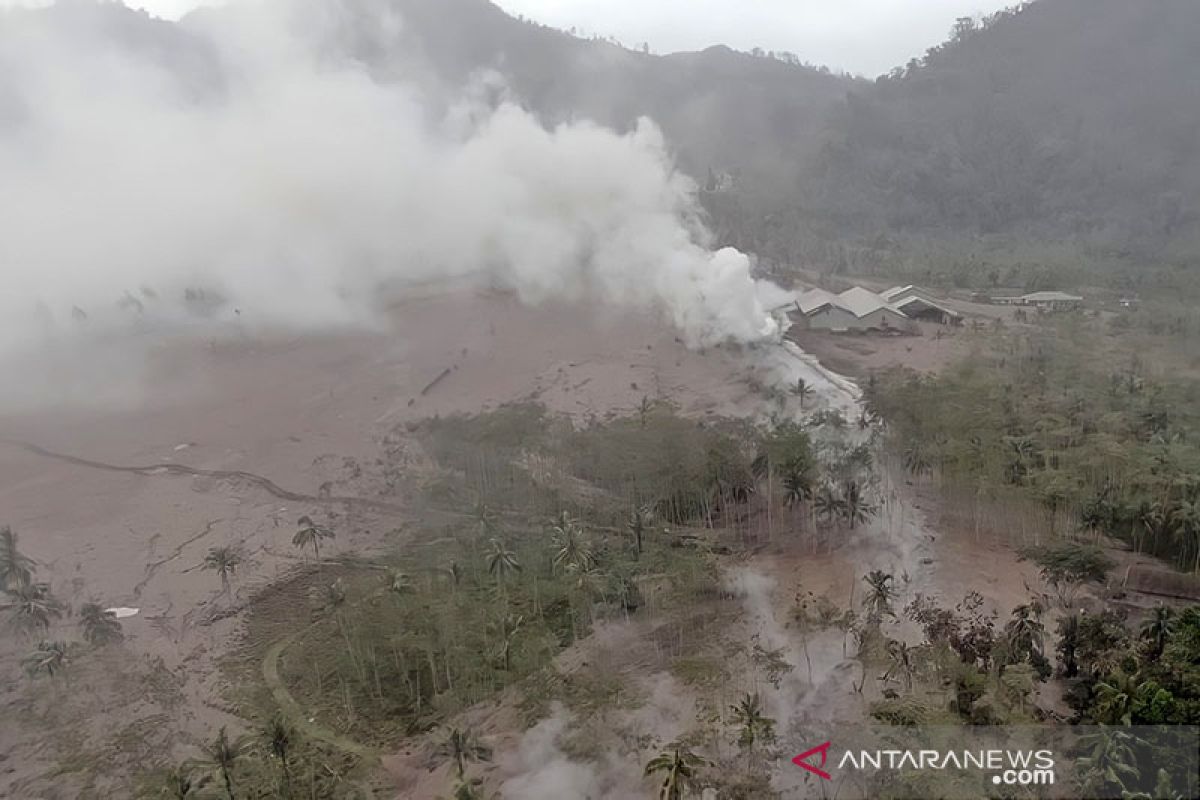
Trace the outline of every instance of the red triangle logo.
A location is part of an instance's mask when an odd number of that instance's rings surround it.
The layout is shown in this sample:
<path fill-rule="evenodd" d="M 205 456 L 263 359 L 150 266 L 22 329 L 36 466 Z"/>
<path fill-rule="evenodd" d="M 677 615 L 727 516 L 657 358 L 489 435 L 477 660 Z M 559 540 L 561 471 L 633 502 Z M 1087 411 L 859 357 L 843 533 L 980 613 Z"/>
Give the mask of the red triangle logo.
<path fill-rule="evenodd" d="M 794 764 L 817 775 L 826 780 L 832 780 L 831 775 L 822 769 L 826 763 L 831 742 L 828 741 L 822 744 L 796 756 L 791 760 Z M 819 753 L 820 757 L 820 763 L 819 767 L 809 763 L 807 759 Z"/>

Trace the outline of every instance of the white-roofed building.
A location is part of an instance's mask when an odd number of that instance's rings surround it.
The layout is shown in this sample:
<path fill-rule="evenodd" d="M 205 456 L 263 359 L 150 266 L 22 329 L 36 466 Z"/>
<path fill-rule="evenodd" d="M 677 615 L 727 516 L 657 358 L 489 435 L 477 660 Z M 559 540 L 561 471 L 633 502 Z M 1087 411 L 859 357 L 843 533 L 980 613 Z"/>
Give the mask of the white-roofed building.
<path fill-rule="evenodd" d="M 794 310 L 790 316 L 794 324 L 805 329 L 839 331 L 860 330 L 904 330 L 909 321 L 904 313 L 875 293 L 860 287 L 854 287 L 836 295 L 819 288 L 804 292 L 797 299 Z"/>
<path fill-rule="evenodd" d="M 962 315 L 937 299 L 930 293 L 916 286 L 909 285 L 890 288 L 879 295 L 911 318 L 937 322 L 943 324 L 960 324 Z"/>

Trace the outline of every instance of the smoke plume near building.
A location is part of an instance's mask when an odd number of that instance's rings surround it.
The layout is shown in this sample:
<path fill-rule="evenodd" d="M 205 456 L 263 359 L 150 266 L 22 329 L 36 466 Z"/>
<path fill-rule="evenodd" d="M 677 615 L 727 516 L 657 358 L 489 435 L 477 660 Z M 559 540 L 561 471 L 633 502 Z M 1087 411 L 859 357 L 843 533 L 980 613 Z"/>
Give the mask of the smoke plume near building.
<path fill-rule="evenodd" d="M 583 121 L 546 128 L 486 74 L 449 96 L 415 71 L 371 69 L 354 55 L 361 47 L 388 48 L 405 23 L 379 3 L 316 4 L 266 0 L 198 13 L 178 24 L 146 20 L 121 9 L 77 3 L 41 12 L 8 11 L 0 30 L 0 260 L 8 280 L 0 306 L 6 341 L 135 313 L 172 313 L 184 298 L 261 323 L 306 327 L 371 323 L 378 311 L 382 287 L 471 275 L 516 292 L 525 300 L 576 299 L 660 312 L 695 346 L 730 339 L 750 342 L 775 332 L 746 255 L 729 248 L 713 251 L 697 210 L 692 180 L 674 170 L 664 137 L 648 119 L 622 134 Z"/>

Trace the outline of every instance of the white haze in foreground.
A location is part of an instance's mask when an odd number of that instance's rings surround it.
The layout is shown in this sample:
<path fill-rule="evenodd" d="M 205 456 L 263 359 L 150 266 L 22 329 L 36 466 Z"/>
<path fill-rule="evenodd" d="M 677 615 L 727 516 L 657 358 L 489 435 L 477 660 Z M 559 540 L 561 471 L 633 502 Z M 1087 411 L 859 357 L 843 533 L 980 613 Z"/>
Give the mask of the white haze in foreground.
<path fill-rule="evenodd" d="M 729 339 L 751 341 L 775 332 L 745 255 L 728 248 L 711 253 L 696 214 L 693 182 L 673 170 L 661 133 L 647 120 L 624 136 L 583 122 L 548 130 L 511 103 L 439 102 L 408 82 L 379 83 L 339 51 L 339 5 L 278 1 L 233 6 L 189 25 L 217 49 L 226 88 L 199 99 L 159 63 L 95 36 L 82 24 L 67 33 L 37 14 L 12 13 L 0 24 L 0 130 L 0 266 L 6 279 L 0 309 L 0 340 L 12 344 L 35 320 L 56 330 L 72 326 L 71 308 L 110 315 L 124 293 L 153 289 L 157 308 L 177 304 L 187 286 L 219 291 L 251 321 L 306 327 L 371 321 L 382 285 L 479 273 L 532 303 L 549 298 L 596 300 L 621 307 L 661 310 L 693 346 Z M 384 43 L 404 22 L 381 11 L 370 27 Z"/>

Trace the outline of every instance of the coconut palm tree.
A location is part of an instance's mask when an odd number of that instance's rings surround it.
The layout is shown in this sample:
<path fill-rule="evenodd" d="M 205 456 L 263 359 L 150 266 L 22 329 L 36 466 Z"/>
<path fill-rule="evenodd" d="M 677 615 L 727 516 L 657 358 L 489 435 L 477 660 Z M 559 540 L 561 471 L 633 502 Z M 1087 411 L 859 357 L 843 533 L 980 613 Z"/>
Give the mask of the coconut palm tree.
<path fill-rule="evenodd" d="M 194 790 L 199 789 L 186 768 L 176 766 L 166 769 L 161 775 L 161 782 L 156 796 L 169 798 L 171 800 L 192 800 L 196 795 Z"/>
<path fill-rule="evenodd" d="M 798 378 L 794 386 L 791 387 L 791 393 L 798 398 L 801 410 L 804 410 L 805 401 L 813 395 L 815 391 L 803 378 Z"/>
<path fill-rule="evenodd" d="M 933 465 L 926 446 L 921 441 L 912 441 L 905 448 L 903 454 L 904 467 L 911 474 L 919 480 L 922 475 L 932 473 Z"/>
<path fill-rule="evenodd" d="M 783 475 L 784 499 L 785 504 L 790 507 L 798 506 L 813 498 L 813 480 L 811 474 L 805 471 L 795 470 Z"/>
<path fill-rule="evenodd" d="M 511 652 L 513 643 L 518 633 L 522 630 L 525 620 L 523 615 L 506 614 L 490 625 L 491 631 L 499 641 L 497 648 L 498 653 L 503 663 L 505 672 L 511 671 Z"/>
<path fill-rule="evenodd" d="M 231 576 L 235 574 L 237 567 L 242 564 L 243 560 L 241 553 L 235 546 L 217 546 L 210 548 L 203 563 L 203 569 L 215 571 L 221 580 L 223 592 L 229 594 Z"/>
<path fill-rule="evenodd" d="M 1160 604 L 1153 609 L 1151 616 L 1141 626 L 1140 635 L 1142 639 L 1149 642 L 1151 650 L 1150 654 L 1153 659 L 1157 659 L 1161 655 L 1170 636 L 1173 632 L 1175 627 L 1175 611 Z"/>
<path fill-rule="evenodd" d="M 891 662 L 881 679 L 886 682 L 899 675 L 904 679 L 906 691 L 911 692 L 913 687 L 913 679 L 915 672 L 915 651 L 904 641 L 890 640 L 887 646 L 887 652 Z"/>
<path fill-rule="evenodd" d="M 121 624 L 113 612 L 94 602 L 90 602 L 83 605 L 80 610 L 80 625 L 85 640 L 90 644 L 97 647 L 124 640 Z"/>
<path fill-rule="evenodd" d="M 10 611 L 10 624 L 19 630 L 28 633 L 38 630 L 47 630 L 53 620 L 61 618 L 64 610 L 64 605 L 52 595 L 47 584 L 41 583 L 25 583 L 7 591 L 6 602 L 0 607 Z"/>
<path fill-rule="evenodd" d="M 814 507 L 816 512 L 825 519 L 826 524 L 831 524 L 834 518 L 841 515 L 843 504 L 842 500 L 831 485 L 824 483 L 814 498 Z"/>
<path fill-rule="evenodd" d="M 644 775 L 649 776 L 661 773 L 663 776 L 658 795 L 659 800 L 682 800 L 686 788 L 692 783 L 697 769 L 709 762 L 693 753 L 685 747 L 677 744 L 649 761 L 645 766 Z"/>
<path fill-rule="evenodd" d="M 269 749 L 270 755 L 280 763 L 280 781 L 281 795 L 289 800 L 293 797 L 292 790 L 290 766 L 290 760 L 297 738 L 297 732 L 286 720 L 281 714 L 277 713 L 268 722 L 262 731 L 262 735 Z"/>
<path fill-rule="evenodd" d="M 730 707 L 735 723 L 740 726 L 737 744 L 753 756 L 755 744 L 760 742 L 769 743 L 775 740 L 775 720 L 765 716 L 759 693 L 745 694 L 739 703 Z"/>
<path fill-rule="evenodd" d="M 452 761 L 457 779 L 463 783 L 468 762 L 490 762 L 492 755 L 492 749 L 478 739 L 470 729 L 463 730 L 456 727 L 449 730 L 444 740 L 440 742 L 435 752 L 441 758 Z"/>
<path fill-rule="evenodd" d="M 43 673 L 52 678 L 58 673 L 65 669 L 69 661 L 69 645 L 61 641 L 41 641 L 35 649 L 22 660 L 28 674 L 33 677 Z"/>
<path fill-rule="evenodd" d="M 226 728 L 222 726 L 213 742 L 203 748 L 206 757 L 194 762 L 195 766 L 218 774 L 222 781 L 228 800 L 236 800 L 232 778 L 232 773 L 245 748 L 245 743 L 242 739 L 230 740 Z"/>
<path fill-rule="evenodd" d="M 895 616 L 891 603 L 895 596 L 895 592 L 892 586 L 893 576 L 880 570 L 873 570 L 864 577 L 864 581 L 868 584 L 869 590 L 863 602 L 869 621 L 877 623 L 881 621 L 884 616 Z"/>
<path fill-rule="evenodd" d="M 292 540 L 293 546 L 302 551 L 306 548 L 311 548 L 314 554 L 314 558 L 320 565 L 320 551 L 321 541 L 326 539 L 332 540 L 336 537 L 333 530 L 327 527 L 316 524 L 308 515 L 302 517 L 297 521 L 298 529 Z"/>
<path fill-rule="evenodd" d="M 584 538 L 582 530 L 578 523 L 570 518 L 564 510 L 556 522 L 551 528 L 555 542 L 558 548 L 553 559 L 554 568 L 565 566 L 569 568 L 587 570 L 593 562 L 593 555 Z"/>
<path fill-rule="evenodd" d="M 7 525 L 0 529 L 0 589 L 6 590 L 13 590 L 31 583 L 33 570 L 35 565 L 33 561 L 19 552 L 17 536 Z"/>
<path fill-rule="evenodd" d="M 521 566 L 514 552 L 508 549 L 504 543 L 498 539 L 494 538 L 490 540 L 490 550 L 487 557 L 488 571 L 497 581 L 499 585 L 503 586 L 508 575 L 521 570 Z"/>
<path fill-rule="evenodd" d="M 877 512 L 876 508 L 867 500 L 858 481 L 852 479 L 846 481 L 843 487 L 842 498 L 842 509 L 844 517 L 851 531 L 859 524 L 869 521 Z"/>

